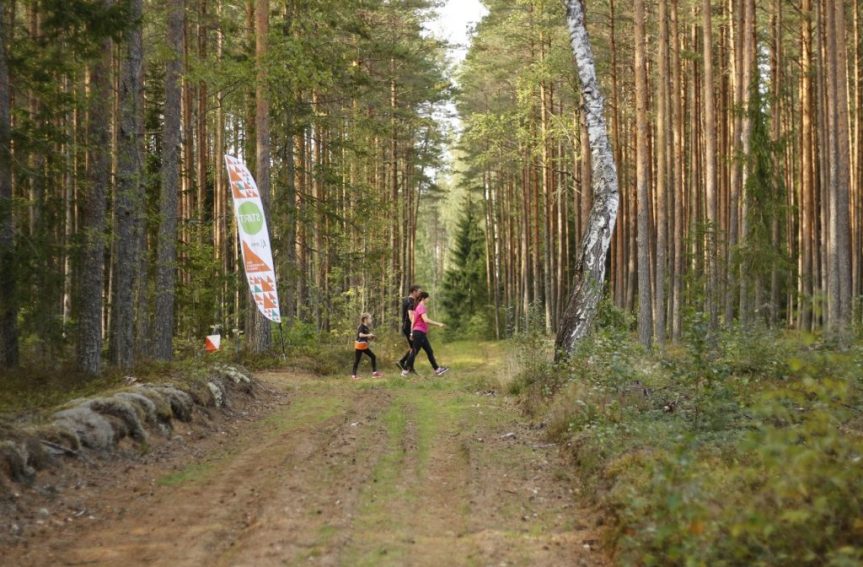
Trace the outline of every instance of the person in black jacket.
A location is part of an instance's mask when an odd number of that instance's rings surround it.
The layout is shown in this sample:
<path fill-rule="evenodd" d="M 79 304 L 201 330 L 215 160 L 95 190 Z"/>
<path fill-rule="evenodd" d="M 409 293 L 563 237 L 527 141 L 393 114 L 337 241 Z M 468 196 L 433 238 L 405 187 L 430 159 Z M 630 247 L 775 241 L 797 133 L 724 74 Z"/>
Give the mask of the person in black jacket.
<path fill-rule="evenodd" d="M 415 373 L 412 367 L 407 367 L 406 364 L 413 350 L 413 343 L 411 337 L 411 330 L 413 325 L 414 311 L 417 304 L 417 299 L 422 290 L 420 285 L 412 285 L 409 290 L 409 295 L 402 300 L 401 310 L 402 322 L 402 333 L 406 338 L 409 348 L 400 360 L 396 362 L 400 370 L 407 370 Z"/>

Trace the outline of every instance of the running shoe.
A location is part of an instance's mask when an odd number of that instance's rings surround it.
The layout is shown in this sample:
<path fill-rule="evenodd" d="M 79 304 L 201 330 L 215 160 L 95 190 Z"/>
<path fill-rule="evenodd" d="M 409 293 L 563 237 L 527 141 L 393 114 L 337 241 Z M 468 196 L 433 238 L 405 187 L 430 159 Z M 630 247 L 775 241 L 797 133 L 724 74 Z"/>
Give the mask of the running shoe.
<path fill-rule="evenodd" d="M 408 377 L 409 373 L 409 371 L 405 369 L 401 371 L 401 376 L 404 377 Z"/>
<path fill-rule="evenodd" d="M 355 374 L 354 374 L 350 377 L 354 380 L 358 380 L 359 378 L 359 376 Z"/>
<path fill-rule="evenodd" d="M 374 371 L 372 374 L 372 377 L 378 378 L 383 376 L 382 372 L 378 371 Z"/>
<path fill-rule="evenodd" d="M 448 367 L 439 367 L 435 370 L 435 374 L 438 376 L 440 376 L 447 372 L 449 370 Z"/>

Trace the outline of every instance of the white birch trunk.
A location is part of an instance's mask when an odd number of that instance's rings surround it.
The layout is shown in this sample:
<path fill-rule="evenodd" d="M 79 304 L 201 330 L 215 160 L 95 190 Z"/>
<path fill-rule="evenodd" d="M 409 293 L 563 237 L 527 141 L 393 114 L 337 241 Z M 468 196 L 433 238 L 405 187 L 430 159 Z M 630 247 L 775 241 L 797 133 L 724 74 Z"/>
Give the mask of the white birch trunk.
<path fill-rule="evenodd" d="M 596 77 L 594 60 L 584 20 L 584 12 L 581 0 L 567 0 L 566 6 L 571 45 L 582 88 L 582 96 L 591 149 L 593 202 L 587 226 L 584 232 L 575 268 L 575 275 L 570 297 L 561 321 L 556 340 L 556 357 L 571 353 L 578 341 L 588 334 L 603 292 L 606 258 L 616 219 L 618 207 L 618 184 L 616 167 L 607 133 L 604 111 L 604 103 Z"/>

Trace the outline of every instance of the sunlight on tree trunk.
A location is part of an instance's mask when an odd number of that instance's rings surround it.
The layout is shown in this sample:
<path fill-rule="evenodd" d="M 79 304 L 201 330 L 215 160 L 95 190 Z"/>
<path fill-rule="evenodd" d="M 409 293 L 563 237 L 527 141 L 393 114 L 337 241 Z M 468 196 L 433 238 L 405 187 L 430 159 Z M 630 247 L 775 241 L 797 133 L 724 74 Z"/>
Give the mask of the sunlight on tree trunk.
<path fill-rule="evenodd" d="M 576 264 L 574 281 L 567 307 L 563 315 L 556 339 L 556 357 L 572 353 L 578 341 L 588 334 L 602 296 L 605 271 L 605 262 L 616 219 L 618 206 L 618 188 L 617 173 L 607 132 L 604 112 L 604 103 L 596 77 L 594 59 L 585 24 L 583 7 L 580 0 L 567 0 L 567 21 L 571 44 L 582 88 L 582 94 L 591 145 L 592 183 L 594 198 L 593 205 Z"/>

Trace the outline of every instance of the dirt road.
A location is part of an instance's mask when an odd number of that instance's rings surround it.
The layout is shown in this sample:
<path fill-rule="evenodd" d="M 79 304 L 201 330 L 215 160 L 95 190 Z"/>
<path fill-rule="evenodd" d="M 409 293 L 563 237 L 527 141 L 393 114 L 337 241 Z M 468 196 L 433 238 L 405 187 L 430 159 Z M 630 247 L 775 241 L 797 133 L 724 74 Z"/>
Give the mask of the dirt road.
<path fill-rule="evenodd" d="M 606 565 L 590 512 L 578 507 L 577 488 L 568 469 L 538 431 L 527 425 L 510 398 L 485 386 L 501 371 L 494 344 L 449 355 L 452 370 L 442 378 L 397 379 L 395 369 L 382 379 L 365 378 L 355 382 L 342 376 L 321 378 L 290 372 L 269 372 L 257 376 L 268 385 L 286 393 L 285 401 L 261 418 L 243 424 L 192 462 L 151 467 L 99 493 L 99 512 L 87 521 L 68 522 L 45 530 L 43 543 L 11 550 L 2 563 L 20 565 L 431 565 Z"/>

